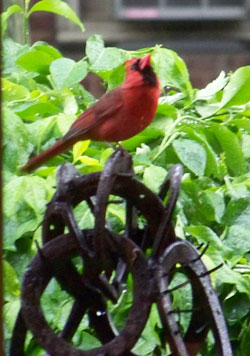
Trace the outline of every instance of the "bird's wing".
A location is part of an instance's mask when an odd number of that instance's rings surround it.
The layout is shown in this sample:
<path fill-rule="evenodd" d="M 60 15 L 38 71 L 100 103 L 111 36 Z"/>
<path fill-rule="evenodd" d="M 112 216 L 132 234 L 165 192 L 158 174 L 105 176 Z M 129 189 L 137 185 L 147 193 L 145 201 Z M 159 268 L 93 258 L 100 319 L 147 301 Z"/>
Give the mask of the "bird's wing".
<path fill-rule="evenodd" d="M 73 123 L 68 132 L 63 136 L 62 141 L 67 141 L 73 138 L 79 137 L 83 135 L 98 125 L 103 121 L 113 116 L 119 111 L 123 104 L 123 102 L 120 88 L 115 88 L 117 89 L 112 90 L 101 97 L 98 102 L 93 105 L 87 110 L 79 116 L 77 120 Z"/>

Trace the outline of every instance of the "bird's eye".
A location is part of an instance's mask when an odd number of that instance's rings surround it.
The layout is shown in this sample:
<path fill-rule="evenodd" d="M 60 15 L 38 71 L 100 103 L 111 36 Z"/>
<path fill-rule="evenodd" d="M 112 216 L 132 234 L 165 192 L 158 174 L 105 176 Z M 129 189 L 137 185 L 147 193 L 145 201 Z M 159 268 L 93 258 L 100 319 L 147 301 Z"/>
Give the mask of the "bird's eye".
<path fill-rule="evenodd" d="M 137 59 L 136 61 L 131 67 L 132 70 L 139 71 L 139 65 L 140 59 Z"/>

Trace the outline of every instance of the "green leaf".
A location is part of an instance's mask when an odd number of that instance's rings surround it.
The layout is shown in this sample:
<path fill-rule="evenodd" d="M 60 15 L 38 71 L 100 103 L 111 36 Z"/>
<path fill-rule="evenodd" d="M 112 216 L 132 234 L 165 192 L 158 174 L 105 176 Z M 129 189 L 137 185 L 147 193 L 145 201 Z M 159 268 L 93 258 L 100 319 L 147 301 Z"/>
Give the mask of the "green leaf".
<path fill-rule="evenodd" d="M 226 127 L 220 124 L 212 123 L 211 125 L 212 131 L 216 138 L 219 142 L 222 148 L 225 153 L 225 161 L 228 168 L 231 173 L 236 176 L 240 175 L 245 173 L 246 169 L 245 162 L 242 150 L 238 139 L 236 135 L 230 130 Z"/>
<path fill-rule="evenodd" d="M 250 349 L 250 324 L 249 324 L 244 327 L 241 333 L 241 340 L 240 349 L 241 355 L 247 355 Z M 249 303 L 248 306 L 249 308 Z"/>
<path fill-rule="evenodd" d="M 182 284 L 183 283 L 187 282 L 187 278 L 184 274 L 176 272 L 174 275 L 169 286 L 170 289 L 173 288 L 177 287 L 177 290 L 173 292 L 172 298 L 173 308 L 175 310 L 179 308 L 182 310 L 189 310 L 192 306 L 192 293 L 190 285 L 184 285 L 182 291 L 178 290 L 178 286 Z M 184 329 L 188 327 L 190 320 L 190 314 L 186 313 L 181 319 L 181 324 Z"/>
<path fill-rule="evenodd" d="M 141 167 L 141 165 L 146 166 L 151 166 L 152 162 L 151 163 L 150 155 L 151 151 L 149 146 L 145 144 L 142 144 L 141 147 L 137 147 L 136 152 L 136 153 L 133 158 L 134 165 L 137 166 L 139 165 L 139 170 Z"/>
<path fill-rule="evenodd" d="M 97 159 L 84 155 L 78 158 L 78 160 L 82 163 L 87 166 L 95 166 L 99 171 L 101 168 L 100 162 Z"/>
<path fill-rule="evenodd" d="M 244 157 L 244 158 L 249 159 L 250 157 L 250 135 L 242 135 L 242 150 Z"/>
<path fill-rule="evenodd" d="M 4 330 L 7 335 L 8 338 L 11 339 L 16 318 L 20 309 L 21 305 L 21 303 L 20 298 L 16 298 L 18 297 L 11 299 L 10 301 L 4 304 L 2 310 L 4 322 Z M 7 341 L 9 340 L 4 340 Z"/>
<path fill-rule="evenodd" d="M 84 350 L 88 350 L 99 346 L 100 348 L 101 344 L 100 341 L 88 332 L 86 331 L 82 331 L 81 334 L 82 343 L 81 344 L 81 348 Z"/>
<path fill-rule="evenodd" d="M 155 340 L 151 335 L 151 338 L 147 337 L 146 338 L 143 334 L 148 330 L 146 330 L 147 326 L 146 326 L 141 336 L 134 347 L 133 347 L 132 351 L 138 355 L 143 355 L 141 356 L 147 355 L 151 355 L 151 354 L 154 350 L 156 346 L 155 341 Z"/>
<path fill-rule="evenodd" d="M 59 58 L 51 63 L 50 68 L 51 77 L 54 84 L 57 89 L 62 89 L 68 87 L 68 88 L 78 83 L 86 77 L 87 73 L 87 62 L 82 60 L 76 63 L 74 60 L 66 58 Z"/>
<path fill-rule="evenodd" d="M 223 219 L 224 224 L 228 226 L 237 225 L 241 225 L 245 227 L 250 229 L 250 198 L 241 198 L 237 200 L 231 200 L 228 205 Z"/>
<path fill-rule="evenodd" d="M 206 226 L 200 225 L 194 225 L 186 227 L 186 231 L 187 231 L 193 236 L 196 238 L 197 238 L 198 243 L 205 243 L 205 244 L 209 243 L 212 247 L 221 249 L 223 245 L 222 242 L 215 232 L 210 228 Z"/>
<path fill-rule="evenodd" d="M 38 118 L 45 117 L 60 113 L 60 109 L 54 105 L 48 102 L 46 103 L 41 102 L 39 103 L 32 104 L 26 109 L 21 111 L 17 110 L 16 112 L 18 116 L 27 121 L 36 121 Z"/>
<path fill-rule="evenodd" d="M 18 223 L 17 226 L 15 234 L 15 241 L 17 241 L 18 242 L 21 237 L 27 233 L 29 233 L 31 236 L 34 230 L 35 231 L 41 223 L 42 221 L 42 217 L 41 215 L 39 216 L 31 218 L 33 219 L 28 219 L 22 223 Z M 21 245 L 27 247 L 23 247 L 26 249 L 25 252 L 30 249 L 30 245 L 31 243 L 30 239 L 26 238 L 25 238 L 21 241 Z"/>
<path fill-rule="evenodd" d="M 107 208 L 108 215 L 107 215 L 109 219 L 113 217 L 115 217 L 119 219 L 119 223 L 120 221 L 124 226 L 125 222 L 125 218 L 126 214 L 125 211 L 125 207 L 120 205 L 114 204 L 109 204 L 108 209 Z"/>
<path fill-rule="evenodd" d="M 198 143 L 195 141 L 187 139 L 178 139 L 173 142 L 173 146 L 175 151 L 179 158 L 182 163 L 195 174 L 199 176 L 203 175 L 205 170 L 207 157 L 206 156 L 206 152 L 204 148 Z"/>
<path fill-rule="evenodd" d="M 169 105 L 176 105 L 178 101 L 180 101 L 185 98 L 185 94 L 181 92 L 179 93 L 174 93 L 176 94 L 171 93 L 165 96 L 161 96 L 159 99 L 159 104 L 163 104 L 167 103 Z"/>
<path fill-rule="evenodd" d="M 23 191 L 23 183 L 24 177 L 15 177 L 17 178 L 12 178 L 12 179 L 4 188 L 4 195 L 3 208 L 4 214 L 8 217 L 15 215 L 18 209 L 18 202 L 20 201 Z"/>
<path fill-rule="evenodd" d="M 57 126 L 61 136 L 63 136 L 69 129 L 71 125 L 72 125 L 76 118 L 75 115 L 69 114 L 60 114 L 56 116 L 56 120 Z"/>
<path fill-rule="evenodd" d="M 187 70 L 186 66 L 184 62 L 174 51 L 163 48 L 157 47 L 153 51 L 152 56 L 155 67 L 157 74 L 161 81 L 162 87 L 169 86 L 180 90 L 184 92 L 188 96 L 192 97 L 193 91 L 191 83 L 189 79 L 189 74 Z"/>
<path fill-rule="evenodd" d="M 6 251 L 16 251 L 15 242 L 17 238 L 16 235 L 17 235 L 16 232 L 18 228 L 18 222 L 13 219 L 7 218 L 4 217 L 3 222 L 3 250 Z"/>
<path fill-rule="evenodd" d="M 0 35 L 4 36 L 6 30 L 8 25 L 8 18 L 15 13 L 23 13 L 23 9 L 18 5 L 14 4 L 14 5 L 9 6 L 6 11 L 1 14 L 1 24 L 2 34 Z"/>
<path fill-rule="evenodd" d="M 41 146 L 44 142 L 48 142 L 48 138 L 49 140 L 53 135 L 53 130 L 57 121 L 57 116 L 51 116 L 43 120 L 39 120 L 40 122 L 38 135 L 37 140 L 37 153 L 39 153 Z"/>
<path fill-rule="evenodd" d="M 108 81 L 108 85 L 107 90 L 109 91 L 115 88 L 121 84 L 124 81 L 125 77 L 125 71 L 124 66 L 121 65 L 112 71 Z"/>
<path fill-rule="evenodd" d="M 250 227 L 245 227 L 247 226 L 236 224 L 238 225 L 232 225 L 228 230 L 225 238 L 223 241 L 225 244 L 225 251 L 224 256 L 229 260 L 232 265 L 234 265 L 245 255 L 250 251 Z"/>
<path fill-rule="evenodd" d="M 221 108 L 224 107 L 229 107 L 235 105 L 243 105 L 247 103 L 250 99 L 250 89 L 249 91 L 250 83 L 250 66 L 246 66 L 238 69 L 231 75 L 228 83 L 223 92 L 223 95 L 221 103 Z"/>
<path fill-rule="evenodd" d="M 83 201 L 83 202 L 77 205 L 74 209 L 74 214 L 80 228 L 82 229 L 86 229 L 93 228 L 94 224 L 94 218 L 92 214 L 85 201 Z"/>
<path fill-rule="evenodd" d="M 242 128 L 249 133 L 250 133 L 250 119 L 248 118 L 244 118 L 240 119 L 234 119 L 232 123 L 237 126 L 237 127 Z"/>
<path fill-rule="evenodd" d="M 22 212 L 23 206 L 23 202 L 25 202 L 27 211 L 28 213 L 28 206 L 33 212 L 33 216 L 37 216 L 40 217 L 45 208 L 46 202 L 47 191 L 45 181 L 41 178 L 37 176 L 26 176 L 22 177 L 14 177 L 9 183 L 5 185 L 4 190 L 4 212 L 7 217 L 12 217 L 15 215 L 19 215 L 19 222 L 23 221 L 24 209 Z"/>
<path fill-rule="evenodd" d="M 62 291 L 58 284 L 55 280 L 51 280 L 46 289 L 46 291 L 41 298 L 42 306 L 46 316 L 46 318 L 50 325 L 54 328 L 56 327 L 60 329 L 62 328 L 66 321 L 67 316 L 70 311 L 72 303 L 72 298 L 67 295 L 66 292 Z"/>
<path fill-rule="evenodd" d="M 227 264 L 225 264 L 217 271 L 216 272 L 216 278 L 218 282 L 222 282 L 223 280 L 223 284 L 234 284 L 238 292 L 243 293 L 247 293 L 250 298 L 250 287 L 249 278 L 244 278 L 241 274 L 236 272 L 230 268 Z"/>
<path fill-rule="evenodd" d="M 99 35 L 91 35 L 86 42 L 86 47 L 85 51 L 91 65 L 92 64 L 98 59 L 98 58 L 102 52 L 105 46 L 102 37 Z"/>
<path fill-rule="evenodd" d="M 61 90 L 61 94 L 63 99 L 63 110 L 64 114 L 69 115 L 74 115 L 77 113 L 78 109 L 78 107 L 75 96 L 73 95 L 71 91 L 66 88 L 65 88 L 63 92 Z"/>
<path fill-rule="evenodd" d="M 226 72 L 222 71 L 219 76 L 215 80 L 208 84 L 205 88 L 198 91 L 196 95 L 196 99 L 199 100 L 207 100 L 211 98 L 219 91 L 224 88 L 228 80 L 228 78 L 226 78 L 225 73 Z"/>
<path fill-rule="evenodd" d="M 16 61 L 19 56 L 26 52 L 30 50 L 30 48 L 27 44 L 23 46 L 15 42 L 11 39 L 7 38 L 3 40 L 2 47 L 2 59 L 3 63 L 2 74 L 5 75 L 10 75 L 14 73 L 19 73 L 23 71 L 21 68 L 16 66 Z"/>
<path fill-rule="evenodd" d="M 126 140 L 122 141 L 122 145 L 125 149 L 133 151 L 134 150 L 139 146 L 143 144 L 149 143 L 149 142 L 154 140 L 162 136 L 163 136 L 162 130 L 158 129 L 159 128 L 154 127 L 154 124 L 152 124 L 144 130 L 138 134 Z"/>
<path fill-rule="evenodd" d="M 4 248 L 8 250 L 14 250 L 14 242 L 27 233 L 32 233 L 42 221 L 42 215 L 45 209 L 48 197 L 48 189 L 45 180 L 37 176 L 32 176 L 18 177 L 12 176 L 12 178 L 5 186 L 3 191 L 4 193 L 4 215 L 6 219 L 5 223 L 4 238 Z M 23 239 L 26 240 L 30 246 L 30 243 L 29 239 Z"/>
<path fill-rule="evenodd" d="M 57 0 L 41 0 L 34 4 L 32 8 L 29 11 L 29 15 L 36 11 L 46 11 L 51 12 L 64 17 L 73 22 L 80 27 L 83 32 L 84 32 L 84 28 L 83 24 L 80 20 L 76 14 L 68 4 L 63 1 Z"/>
<path fill-rule="evenodd" d="M 111 155 L 114 151 L 114 149 L 110 147 L 108 148 L 103 151 L 102 151 L 100 159 L 100 163 L 103 167 L 104 166 L 106 162 Z"/>
<path fill-rule="evenodd" d="M 157 114 L 160 114 L 165 116 L 169 118 L 177 119 L 178 115 L 177 109 L 172 105 L 170 105 L 166 103 L 159 103 L 158 107 L 157 108 Z"/>
<path fill-rule="evenodd" d="M 18 279 L 15 271 L 11 265 L 6 261 L 4 259 L 3 264 L 3 272 L 4 292 L 4 296 L 5 300 L 8 300 L 14 297 L 20 296 L 20 287 Z"/>
<path fill-rule="evenodd" d="M 164 168 L 157 166 L 151 165 L 150 167 L 146 167 L 144 172 L 143 179 L 144 184 L 148 186 L 152 191 L 156 193 L 158 192 L 161 185 L 166 177 L 167 173 L 167 172 Z"/>
<path fill-rule="evenodd" d="M 214 151 L 208 141 L 206 137 L 200 129 L 196 126 L 194 127 L 186 127 L 183 129 L 181 129 L 181 131 L 185 131 L 188 135 L 189 138 L 194 140 L 201 144 L 204 148 L 206 151 L 207 158 L 206 169 L 206 175 L 210 176 L 211 175 L 216 176 L 214 177 L 219 177 L 219 169 L 217 159 L 217 157 Z"/>
<path fill-rule="evenodd" d="M 235 295 L 228 299 L 224 301 L 223 306 L 223 310 L 227 319 L 229 323 L 233 323 L 238 322 L 245 316 L 248 314 L 249 310 L 249 297 L 245 294 L 237 293 L 239 294 Z"/>
<path fill-rule="evenodd" d="M 82 110 L 86 110 L 90 106 L 96 102 L 96 100 L 92 94 L 86 90 L 85 89 L 82 85 L 76 85 L 78 86 L 74 86 L 72 93 L 75 97 L 79 106 Z"/>
<path fill-rule="evenodd" d="M 159 114 L 157 114 L 155 118 L 148 128 L 154 130 L 155 130 L 155 134 L 157 131 L 156 131 L 157 129 L 159 133 L 158 137 L 154 134 L 152 134 L 152 138 L 156 139 L 157 138 L 162 136 L 163 137 L 164 137 L 166 133 L 172 130 L 174 125 L 174 119 L 170 117 L 166 116 L 163 116 Z"/>
<path fill-rule="evenodd" d="M 22 120 L 9 109 L 3 109 L 3 130 L 4 134 L 3 141 L 3 149 L 4 169 L 7 169 L 11 172 L 16 172 L 19 166 L 24 164 L 28 159 L 30 152 L 31 148 L 29 144 L 29 135 L 27 130 Z"/>
<path fill-rule="evenodd" d="M 23 197 L 25 202 L 27 203 L 30 208 L 32 208 L 36 216 L 40 218 L 41 214 L 45 209 L 46 204 L 47 200 L 47 190 L 45 181 L 41 178 L 36 176 L 31 176 L 33 177 L 24 177 L 24 189 L 23 193 L 24 193 Z"/>
<path fill-rule="evenodd" d="M 90 143 L 90 140 L 86 140 L 84 141 L 80 141 L 76 143 L 73 147 L 73 162 L 75 163 L 80 157 L 87 149 Z"/>
<path fill-rule="evenodd" d="M 34 49 L 42 51 L 46 53 L 51 56 L 54 60 L 62 57 L 62 54 L 54 47 L 45 42 L 41 41 L 38 41 L 34 43 L 32 47 Z"/>
<path fill-rule="evenodd" d="M 90 64 L 90 70 L 96 73 L 104 80 L 108 83 L 108 91 L 114 88 L 121 83 L 124 79 L 124 69 L 121 65 L 129 58 L 128 53 L 124 51 L 114 47 L 105 48 L 103 40 L 100 35 L 93 35 L 87 40 L 86 47 L 86 53 L 88 57 Z"/>
<path fill-rule="evenodd" d="M 223 195 L 221 191 L 206 190 L 200 193 L 199 199 L 201 206 L 202 213 L 204 214 L 209 221 L 215 221 L 221 224 L 221 220 L 224 214 L 225 208 L 224 196 Z"/>
<path fill-rule="evenodd" d="M 124 52 L 117 48 L 113 48 L 109 47 L 108 48 L 104 48 L 99 54 L 99 55 L 96 59 L 91 65 L 90 70 L 98 73 L 99 72 L 103 72 L 110 71 L 123 64 L 128 57 L 127 56 Z"/>
<path fill-rule="evenodd" d="M 28 71 L 39 73 L 43 75 L 49 74 L 49 67 L 50 65 L 54 60 L 53 56 L 52 56 L 46 52 L 41 50 L 31 49 L 29 52 L 25 53 L 18 58 L 16 62 L 19 66 L 27 70 Z"/>
<path fill-rule="evenodd" d="M 226 195 L 234 199 L 231 200 L 237 200 L 241 198 L 249 198 L 250 196 L 250 192 L 249 188 L 250 184 L 250 179 L 246 176 L 245 175 L 238 178 L 240 179 L 239 181 L 236 179 L 233 180 L 232 183 L 227 180 L 226 181 L 227 188 L 226 193 Z"/>
<path fill-rule="evenodd" d="M 210 104 L 204 101 L 203 102 L 199 102 L 199 104 L 197 103 L 195 107 L 197 111 L 201 116 L 205 118 L 210 116 L 214 114 L 219 111 L 220 107 L 219 103 L 212 103 Z"/>
<path fill-rule="evenodd" d="M 30 94 L 28 90 L 23 86 L 12 82 L 6 79 L 3 79 L 2 82 L 3 98 L 6 103 L 23 99 L 27 99 L 28 98 Z"/>

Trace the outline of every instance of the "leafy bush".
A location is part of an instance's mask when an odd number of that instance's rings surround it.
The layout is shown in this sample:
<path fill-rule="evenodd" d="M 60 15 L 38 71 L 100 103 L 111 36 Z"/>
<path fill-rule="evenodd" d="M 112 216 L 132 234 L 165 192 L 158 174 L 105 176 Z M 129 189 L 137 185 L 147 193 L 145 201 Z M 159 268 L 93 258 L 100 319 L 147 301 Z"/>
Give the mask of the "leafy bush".
<path fill-rule="evenodd" d="M 150 127 L 122 144 L 132 155 L 136 174 L 149 188 L 156 192 L 171 166 L 178 162 L 183 164 L 185 173 L 175 215 L 176 231 L 181 238 L 188 239 L 195 245 L 209 242 L 210 246 L 203 259 L 209 269 L 223 262 L 224 266 L 212 275 L 213 284 L 220 298 L 229 327 L 230 336 L 236 356 L 244 356 L 248 353 L 250 334 L 249 322 L 250 282 L 250 175 L 249 171 L 250 149 L 250 66 L 243 67 L 227 75 L 223 72 L 203 89 L 199 90 L 192 87 L 185 63 L 174 51 L 158 46 L 131 51 L 106 47 L 100 35 L 92 35 L 86 43 L 86 55 L 78 62 L 64 56 L 55 48 L 44 42 L 21 45 L 8 38 L 3 40 L 3 133 L 4 231 L 5 338 L 7 347 L 20 303 L 20 280 L 28 263 L 37 252 L 33 241 L 40 240 L 41 224 L 46 204 L 51 198 L 55 189 L 55 168 L 65 161 L 73 162 L 81 174 L 101 170 L 112 151 L 106 144 L 86 141 L 77 143 L 72 150 L 54 159 L 30 175 L 21 175 L 18 168 L 25 163 L 31 155 L 47 148 L 66 132 L 73 121 L 96 100 L 80 83 L 90 71 L 102 78 L 108 91 L 122 83 L 124 76 L 123 62 L 130 57 L 151 53 L 154 66 L 163 88 L 156 116 Z M 43 301 L 50 325 L 61 325 L 72 300 L 62 293 L 56 283 L 50 283 Z M 134 350 L 143 355 L 153 352 L 156 348 L 160 349 L 160 325 L 155 308 L 139 342 Z M 58 0 L 50 1 L 44 0 L 36 3 L 32 9 L 28 10 L 29 0 L 24 11 L 15 4 L 3 14 L 2 26 L 6 29 L 8 17 L 15 12 L 23 12 L 27 19 L 33 11 L 48 10 L 64 15 L 64 3 Z M 83 338 L 85 347 L 97 346 L 97 342 L 84 319 L 81 325 L 81 330 L 74 338 L 75 345 L 82 347 Z M 131 302 L 131 296 L 128 292 L 122 298 L 118 306 L 112 307 L 116 324 L 121 325 Z M 110 221 L 119 228 L 119 222 L 124 220 L 123 207 L 111 207 L 109 213 Z M 186 291 L 180 290 L 174 295 L 174 302 L 181 308 L 187 309 Z M 26 346 L 29 356 L 44 354 L 29 336 Z M 80 206 L 81 227 L 87 227 L 91 222 L 90 214 L 85 206 Z M 213 355 L 213 340 L 209 338 L 202 352 L 204 356 Z M 82 26 L 74 13 L 70 13 L 73 21 Z"/>

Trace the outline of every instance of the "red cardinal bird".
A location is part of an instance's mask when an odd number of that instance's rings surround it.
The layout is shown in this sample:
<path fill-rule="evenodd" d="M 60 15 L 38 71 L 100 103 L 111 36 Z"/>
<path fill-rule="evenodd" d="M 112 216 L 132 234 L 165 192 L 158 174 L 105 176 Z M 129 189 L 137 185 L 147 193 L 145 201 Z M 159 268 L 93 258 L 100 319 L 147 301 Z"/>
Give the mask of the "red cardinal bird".
<path fill-rule="evenodd" d="M 149 54 L 142 58 L 132 58 L 124 63 L 126 72 L 125 81 L 118 87 L 102 96 L 100 100 L 80 115 L 72 125 L 67 133 L 50 148 L 38 155 L 31 158 L 21 169 L 28 172 L 38 167 L 53 157 L 64 152 L 78 141 L 90 139 L 96 141 L 118 142 L 129 138 L 137 134 L 147 127 L 154 118 L 158 103 L 158 99 L 160 95 L 160 83 L 150 63 L 151 55 Z"/>

